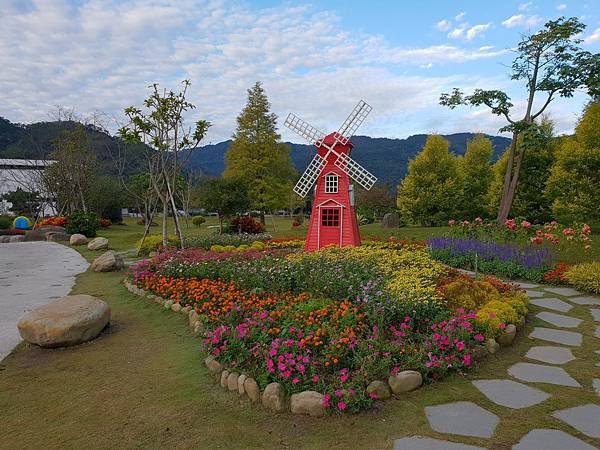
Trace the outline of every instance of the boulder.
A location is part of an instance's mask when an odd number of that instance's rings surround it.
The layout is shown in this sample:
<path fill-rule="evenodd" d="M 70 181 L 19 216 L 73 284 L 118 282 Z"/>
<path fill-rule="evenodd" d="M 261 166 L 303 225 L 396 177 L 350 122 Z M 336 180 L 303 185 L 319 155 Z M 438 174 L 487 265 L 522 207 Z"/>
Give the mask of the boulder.
<path fill-rule="evenodd" d="M 270 410 L 276 412 L 282 411 L 284 408 L 284 395 L 283 390 L 280 384 L 276 382 L 272 382 L 266 386 L 264 391 L 262 395 L 262 402 L 265 407 Z"/>
<path fill-rule="evenodd" d="M 488 339 L 487 338 L 486 345 L 485 343 L 486 348 L 490 354 L 495 354 L 500 348 L 500 346 L 496 340 L 492 338 Z"/>
<path fill-rule="evenodd" d="M 57 347 L 75 345 L 95 338 L 110 321 L 110 307 L 103 301 L 89 295 L 70 295 L 44 306 L 35 309 L 24 315 L 17 324 L 21 337 L 28 342 L 44 347 Z"/>
<path fill-rule="evenodd" d="M 100 256 L 94 259 L 91 265 L 92 270 L 95 272 L 106 272 L 120 270 L 124 268 L 124 263 L 121 257 L 111 250 L 104 253 Z"/>
<path fill-rule="evenodd" d="M 89 242 L 87 246 L 88 250 L 99 250 L 108 249 L 108 245 L 109 245 L 108 239 L 107 239 L 103 237 L 96 237 Z"/>
<path fill-rule="evenodd" d="M 498 335 L 497 342 L 502 346 L 511 346 L 516 336 L 517 327 L 513 324 L 508 324 L 499 337 Z"/>
<path fill-rule="evenodd" d="M 70 245 L 74 246 L 87 244 L 89 242 L 88 241 L 87 237 L 82 234 L 72 234 L 70 240 Z"/>
<path fill-rule="evenodd" d="M 15 235 L 11 236 L 7 236 L 9 240 L 5 241 L 11 243 L 23 242 L 24 238 L 24 236 L 22 235 Z"/>
<path fill-rule="evenodd" d="M 46 240 L 51 242 L 55 242 L 70 241 L 71 235 L 67 233 L 61 232 L 52 231 L 47 233 L 46 234 Z"/>
<path fill-rule="evenodd" d="M 189 322 L 188 322 L 190 326 L 194 326 L 196 322 L 198 319 L 198 315 L 196 311 L 192 309 L 189 313 L 188 318 Z"/>
<path fill-rule="evenodd" d="M 240 395 L 244 395 L 245 393 L 245 391 L 244 384 L 247 377 L 246 375 L 242 374 L 238 377 L 238 392 Z"/>
<path fill-rule="evenodd" d="M 165 302 L 164 300 L 163 307 L 166 309 L 170 309 L 174 302 L 171 300 L 166 300 Z"/>
<path fill-rule="evenodd" d="M 230 372 L 227 370 L 223 370 L 223 371 L 221 374 L 220 383 L 221 387 L 226 388 L 228 388 L 228 379 Z"/>
<path fill-rule="evenodd" d="M 383 218 L 381 224 L 382 228 L 398 228 L 400 224 L 399 216 L 397 213 L 391 212 L 390 213 L 386 213 Z"/>
<path fill-rule="evenodd" d="M 205 364 L 210 374 L 215 375 L 216 375 L 220 374 L 223 370 L 223 368 L 222 364 L 215 360 L 214 356 L 208 356 L 205 360 Z"/>
<path fill-rule="evenodd" d="M 14 236 L 4 235 L 0 235 L 0 243 L 9 243 L 10 241 L 10 239 Z"/>
<path fill-rule="evenodd" d="M 181 304 L 179 303 L 173 303 L 171 306 L 171 310 L 174 312 L 180 312 L 181 308 Z"/>
<path fill-rule="evenodd" d="M 252 378 L 246 378 L 244 382 L 244 389 L 246 393 L 252 402 L 256 402 L 260 400 L 261 396 L 259 387 L 256 381 Z"/>
<path fill-rule="evenodd" d="M 388 384 L 380 380 L 376 380 L 372 382 L 367 386 L 367 393 L 375 393 L 376 399 L 381 400 L 385 400 L 391 398 L 391 393 L 390 388 Z"/>
<path fill-rule="evenodd" d="M 53 225 L 44 225 L 44 226 L 37 228 L 41 231 L 45 233 L 51 232 L 66 233 L 66 228 L 64 227 Z"/>
<path fill-rule="evenodd" d="M 403 371 L 389 377 L 388 382 L 394 394 L 398 394 L 411 391 L 421 386 L 423 381 L 422 376 L 418 371 L 408 370 L 407 371 Z"/>
<path fill-rule="evenodd" d="M 47 241 L 46 234 L 46 233 L 41 230 L 37 229 L 35 230 L 28 231 L 25 235 L 24 240 L 26 242 L 43 241 Z"/>
<path fill-rule="evenodd" d="M 238 391 L 238 382 L 239 374 L 235 372 L 232 372 L 228 375 L 227 380 L 227 387 L 229 391 Z"/>
<path fill-rule="evenodd" d="M 290 403 L 291 405 L 291 412 L 294 414 L 304 414 L 312 416 L 321 416 L 325 415 L 325 410 L 323 406 L 323 394 L 313 391 L 304 391 L 293 395 L 292 394 Z"/>

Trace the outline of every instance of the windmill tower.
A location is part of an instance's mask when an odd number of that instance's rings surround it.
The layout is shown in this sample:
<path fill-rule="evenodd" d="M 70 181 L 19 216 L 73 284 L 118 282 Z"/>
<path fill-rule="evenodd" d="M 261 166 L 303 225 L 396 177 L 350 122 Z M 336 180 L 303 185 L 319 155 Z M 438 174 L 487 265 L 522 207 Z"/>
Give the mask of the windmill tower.
<path fill-rule="evenodd" d="M 338 131 L 327 135 L 290 113 L 284 124 L 316 147 L 316 154 L 294 187 L 294 191 L 303 198 L 315 186 L 311 217 L 305 248 L 306 251 L 313 251 L 329 245 L 346 246 L 356 246 L 361 244 L 359 229 L 354 206 L 353 180 L 369 191 L 377 179 L 349 156 L 354 145 L 349 141 L 371 110 L 371 106 L 361 100 L 343 123 Z"/>

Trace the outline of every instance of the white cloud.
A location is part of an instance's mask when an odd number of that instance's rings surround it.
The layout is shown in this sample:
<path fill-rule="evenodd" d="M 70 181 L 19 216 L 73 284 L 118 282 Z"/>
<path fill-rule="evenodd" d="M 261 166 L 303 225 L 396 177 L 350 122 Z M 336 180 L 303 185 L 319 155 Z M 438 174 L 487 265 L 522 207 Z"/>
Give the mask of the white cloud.
<path fill-rule="evenodd" d="M 522 14 L 518 14 L 510 17 L 501 23 L 506 27 L 509 28 L 525 26 L 534 26 L 540 23 L 542 19 L 536 15 L 528 16 Z"/>
<path fill-rule="evenodd" d="M 451 22 L 448 20 L 444 19 L 437 22 L 436 27 L 439 31 L 448 31 L 451 27 Z"/>
<path fill-rule="evenodd" d="M 458 22 L 462 21 L 466 15 L 466 12 L 463 11 L 455 16 L 455 20 Z"/>
<path fill-rule="evenodd" d="M 563 3 L 564 4 L 560 4 L 556 6 L 556 9 L 559 11 L 563 11 L 567 9 L 567 5 Z"/>
<path fill-rule="evenodd" d="M 490 23 L 486 23 L 488 24 L 482 24 L 476 25 L 472 27 L 467 30 L 465 38 L 468 40 L 470 40 L 474 39 L 477 35 L 482 33 L 490 28 L 492 24 Z"/>
<path fill-rule="evenodd" d="M 454 39 L 458 39 L 462 37 L 466 29 L 466 26 L 462 25 L 458 27 L 449 32 L 447 36 L 450 38 Z"/>
<path fill-rule="evenodd" d="M 518 10 L 521 11 L 526 11 L 530 9 L 532 5 L 532 2 L 527 2 L 518 5 Z"/>
<path fill-rule="evenodd" d="M 584 42 L 585 44 L 589 44 L 600 41 L 600 28 L 597 28 L 593 33 L 584 39 Z"/>

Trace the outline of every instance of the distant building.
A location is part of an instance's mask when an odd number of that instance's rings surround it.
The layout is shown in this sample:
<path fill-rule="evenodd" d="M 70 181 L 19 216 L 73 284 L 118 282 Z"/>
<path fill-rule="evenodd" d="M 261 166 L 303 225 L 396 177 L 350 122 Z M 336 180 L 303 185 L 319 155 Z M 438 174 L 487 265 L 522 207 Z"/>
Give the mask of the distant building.
<path fill-rule="evenodd" d="M 55 214 L 55 203 L 43 185 L 41 175 L 45 168 L 55 162 L 51 160 L 37 160 L 15 159 L 0 159 L 0 197 L 9 192 L 13 192 L 19 188 L 27 192 L 38 192 L 45 201 L 41 213 L 44 216 Z M 0 201 L 0 209 L 9 208 L 13 205 L 9 203 Z"/>

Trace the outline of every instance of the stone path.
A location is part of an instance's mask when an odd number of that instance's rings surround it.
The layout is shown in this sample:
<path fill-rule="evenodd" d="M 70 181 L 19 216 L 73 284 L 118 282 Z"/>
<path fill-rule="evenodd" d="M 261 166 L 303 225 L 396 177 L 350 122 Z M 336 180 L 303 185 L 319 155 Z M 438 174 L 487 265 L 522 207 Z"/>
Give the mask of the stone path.
<path fill-rule="evenodd" d="M 547 419 L 562 422 L 564 430 L 552 429 L 533 429 L 521 436 L 512 450 L 589 450 L 597 448 L 582 439 L 588 438 L 600 446 L 600 374 L 591 380 L 563 366 L 577 359 L 579 348 L 589 352 L 592 348 L 599 358 L 589 364 L 600 367 L 600 316 L 600 298 L 583 294 L 569 287 L 547 287 L 526 283 L 520 283 L 521 287 L 527 290 L 536 320 L 543 321 L 544 325 L 534 327 L 528 337 L 532 341 L 532 345 L 519 360 L 507 368 L 505 378 L 499 372 L 494 379 L 473 380 L 472 385 L 487 398 L 488 404 L 483 400 L 476 403 L 458 398 L 456 402 L 427 406 L 424 411 L 431 430 L 451 436 L 452 441 L 415 436 L 396 440 L 393 448 L 397 450 L 443 450 L 470 450 L 483 448 L 459 442 L 462 435 L 487 440 L 492 438 L 502 418 L 485 408 L 493 404 L 512 410 L 529 408 L 557 397 L 561 398 L 560 390 L 575 389 L 582 394 L 580 404 L 567 408 L 548 412 Z M 589 402 L 589 393 L 595 394 L 598 402 Z M 568 314 L 576 307 L 578 318 Z M 553 391 L 545 391 L 545 386 L 554 386 Z"/>
<path fill-rule="evenodd" d="M 78 252 L 61 244 L 49 242 L 28 242 L 22 243 L 0 244 L 0 323 L 0 360 L 4 359 L 21 340 L 16 325 L 21 316 L 26 312 L 38 306 L 44 305 L 69 293 L 75 281 L 75 276 L 87 269 L 88 263 Z"/>

